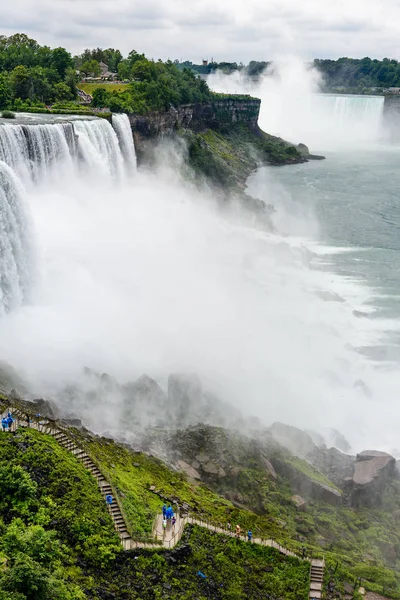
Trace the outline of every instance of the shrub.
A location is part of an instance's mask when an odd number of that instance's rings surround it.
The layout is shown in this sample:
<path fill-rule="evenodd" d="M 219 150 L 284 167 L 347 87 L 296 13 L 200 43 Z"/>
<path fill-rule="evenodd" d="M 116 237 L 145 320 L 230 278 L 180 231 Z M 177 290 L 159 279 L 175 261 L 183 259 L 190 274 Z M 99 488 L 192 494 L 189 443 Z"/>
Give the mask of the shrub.
<path fill-rule="evenodd" d="M 11 111 L 7 110 L 3 110 L 1 114 L 2 118 L 10 119 L 14 119 L 15 117 L 15 113 Z"/>

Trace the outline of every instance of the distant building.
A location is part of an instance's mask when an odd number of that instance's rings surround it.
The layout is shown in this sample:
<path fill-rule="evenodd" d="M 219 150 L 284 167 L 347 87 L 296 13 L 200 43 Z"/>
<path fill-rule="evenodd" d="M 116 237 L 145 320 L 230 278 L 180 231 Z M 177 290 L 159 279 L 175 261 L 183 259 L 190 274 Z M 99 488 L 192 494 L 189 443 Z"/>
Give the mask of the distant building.
<path fill-rule="evenodd" d="M 208 64 L 208 59 L 203 59 L 202 61 L 202 65 L 205 66 L 209 65 Z"/>
<path fill-rule="evenodd" d="M 395 94 L 400 94 L 400 88 L 398 87 L 391 87 L 386 90 L 390 93 Z"/>
<path fill-rule="evenodd" d="M 99 65 L 101 70 L 100 79 L 103 80 L 113 80 L 118 79 L 118 73 L 108 71 L 108 65 L 103 62 L 100 62 Z"/>

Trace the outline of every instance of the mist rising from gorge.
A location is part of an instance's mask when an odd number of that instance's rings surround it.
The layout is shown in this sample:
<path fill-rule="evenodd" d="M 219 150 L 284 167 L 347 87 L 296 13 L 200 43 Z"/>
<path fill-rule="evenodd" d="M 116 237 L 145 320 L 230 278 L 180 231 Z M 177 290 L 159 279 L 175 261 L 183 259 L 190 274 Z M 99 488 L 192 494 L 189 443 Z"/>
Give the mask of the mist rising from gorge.
<path fill-rule="evenodd" d="M 301 60 L 293 56 L 287 56 L 270 64 L 265 72 L 257 78 L 249 78 L 245 70 L 226 75 L 219 71 L 209 76 L 207 80 L 212 90 L 228 93 L 247 93 L 262 99 L 259 125 L 264 131 L 281 137 L 297 144 L 301 142 L 307 144 L 312 151 L 344 150 L 349 151 L 358 148 L 364 148 L 366 144 L 377 144 L 384 138 L 384 132 L 382 127 L 383 97 L 335 96 L 321 93 L 323 81 L 322 76 L 316 68 L 308 66 Z"/>
<path fill-rule="evenodd" d="M 291 237 L 268 233 L 254 227 L 238 208 L 222 215 L 208 190 L 199 191 L 180 177 L 176 162 L 182 159 L 178 149 L 160 157 L 159 166 L 152 172 L 141 171 L 128 178 L 123 175 L 120 159 L 110 151 L 110 170 L 115 159 L 122 176 L 118 179 L 95 166 L 105 156 L 90 149 L 92 168 L 62 160 L 36 181 L 24 181 L 38 258 L 38 275 L 30 302 L 8 313 L 0 322 L 0 356 L 14 366 L 29 384 L 32 393 L 61 399 L 66 386 L 85 386 L 84 367 L 109 374 L 123 384 L 146 373 L 165 387 L 170 372 L 195 372 L 201 378 L 204 388 L 248 415 L 257 415 L 266 424 L 279 420 L 306 428 L 337 427 L 356 444 L 377 438 L 382 426 L 375 414 L 381 378 L 355 349 L 367 337 L 372 340 L 376 334 L 373 323 L 366 328 L 353 315 L 353 308 L 362 309 L 365 297 L 361 288 L 345 280 L 310 268 L 322 249 L 313 240 L 319 227 L 306 206 L 294 213 L 292 197 L 268 175 L 258 191 L 277 206 L 276 225 L 286 223 Z M 88 424 L 100 432 L 119 414 L 122 398 L 111 390 L 100 399 L 94 395 L 85 410 Z M 325 294 L 340 292 L 346 302 L 326 302 Z M 394 398 L 394 384 L 389 379 L 385 384 L 389 399 Z M 353 423 L 362 407 L 364 414 L 356 432 Z M 370 395 L 363 388 L 355 382 L 364 380 Z M 167 165 L 172 155 L 173 167 Z"/>

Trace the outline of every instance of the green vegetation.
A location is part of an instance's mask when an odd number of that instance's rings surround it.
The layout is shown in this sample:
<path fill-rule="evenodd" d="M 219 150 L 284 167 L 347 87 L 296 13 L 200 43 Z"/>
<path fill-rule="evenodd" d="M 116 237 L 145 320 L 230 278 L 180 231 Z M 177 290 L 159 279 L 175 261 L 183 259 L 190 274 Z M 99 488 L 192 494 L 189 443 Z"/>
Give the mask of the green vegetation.
<path fill-rule="evenodd" d="M 16 34 L 10 37 L 0 36 L 0 109 L 24 110 L 28 108 L 48 109 L 55 103 L 63 103 L 74 102 L 73 113 L 77 108 L 77 84 L 80 78 L 106 78 L 119 77 L 129 84 L 101 85 L 101 81 L 85 84 L 80 88 L 94 95 L 93 108 L 107 108 L 113 112 L 134 112 L 142 114 L 152 110 L 160 110 L 186 103 L 201 102 L 210 98 L 210 92 L 206 83 L 195 75 L 191 69 L 179 69 L 170 61 L 165 62 L 149 60 L 143 55 L 133 50 L 124 59 L 119 50 L 109 49 L 86 50 L 81 56 L 72 57 L 64 48 L 51 49 L 38 43 L 24 34 Z"/>
<path fill-rule="evenodd" d="M 75 600 L 112 598 L 116 600 L 191 599 L 259 598 L 272 593 L 271 598 L 306 599 L 308 586 L 308 566 L 295 559 L 284 557 L 275 550 L 254 545 L 212 533 L 199 527 L 187 527 L 180 545 L 172 551 L 139 550 L 123 553 L 95 480 L 73 456 L 50 437 L 32 430 L 19 429 L 16 434 L 0 433 L 0 483 L 2 492 L 0 500 L 0 600 Z M 154 482 L 167 493 L 179 493 L 193 505 L 197 502 L 211 515 L 218 518 L 237 517 L 244 527 L 253 526 L 255 515 L 243 510 L 238 511 L 230 504 L 203 486 L 192 486 L 180 475 L 170 471 L 158 461 L 132 452 L 107 440 L 89 438 L 76 432 L 76 437 L 91 450 L 105 472 L 109 472 L 132 522 L 148 531 L 155 512 L 160 509 L 161 500 L 148 490 L 148 482 Z M 206 580 L 198 575 L 198 570 L 206 574 Z"/>
<path fill-rule="evenodd" d="M 16 114 L 11 111 L 5 110 L 3 112 L 2 110 L 1 117 L 3 118 L 10 119 L 14 119 Z"/>
<path fill-rule="evenodd" d="M 77 84 L 77 88 L 82 90 L 89 95 L 93 95 L 93 92 L 97 89 L 104 89 L 108 92 L 114 92 L 114 91 L 118 92 L 126 90 L 127 84 L 120 82 L 116 83 L 108 82 L 101 82 L 93 83 L 81 82 Z"/>
<path fill-rule="evenodd" d="M 211 94 L 205 81 L 199 78 L 189 69 L 180 70 L 170 61 L 165 62 L 149 60 L 138 54 L 133 55 L 130 62 L 129 77 L 131 83 L 121 91 L 108 92 L 104 87 L 95 89 L 93 93 L 93 105 L 97 107 L 109 107 L 112 112 L 127 112 L 143 114 L 153 110 L 164 110 L 174 106 L 196 102 L 203 102 L 211 99 Z"/>
<path fill-rule="evenodd" d="M 277 165 L 303 161 L 301 154 L 294 146 L 279 138 L 266 134 L 257 128 L 251 128 L 246 123 L 226 124 L 216 130 L 210 129 L 200 133 L 186 132 L 182 133 L 183 137 L 187 140 L 189 164 L 199 177 L 205 177 L 218 187 L 229 189 L 240 188 L 251 172 L 261 164 L 270 164 Z M 220 119 L 222 124 L 223 115 Z"/>
<path fill-rule="evenodd" d="M 0 109 L 9 109 L 20 110 L 18 103 L 28 102 L 32 105 L 44 106 L 57 101 L 68 101 L 76 99 L 76 76 L 72 56 L 63 48 L 50 49 L 46 46 L 42 46 L 24 34 L 16 34 L 10 37 L 0 36 Z"/>
<path fill-rule="evenodd" d="M 355 59 L 344 57 L 337 60 L 323 59 L 316 59 L 313 64 L 322 74 L 324 78 L 325 90 L 336 90 L 342 88 L 342 91 L 351 91 L 359 93 L 375 91 L 382 91 L 387 88 L 392 87 L 400 87 L 400 63 L 394 59 L 385 58 L 382 60 L 372 59 L 368 57 L 360 59 Z"/>
<path fill-rule="evenodd" d="M 79 582 L 85 569 L 103 568 L 121 551 L 118 538 L 94 480 L 78 461 L 53 440 L 34 431 L 19 431 L 15 436 L 5 433 L 0 438 L 0 482 L 2 492 L 0 502 L 0 559 L 2 566 L 0 573 L 0 598 L 16 600 L 80 600 L 84 598 Z"/>
<path fill-rule="evenodd" d="M 111 575 L 123 584 L 129 577 L 133 589 L 127 598 L 146 600 L 164 598 L 186 600 L 211 598 L 215 600 L 224 600 L 259 599 L 263 598 L 293 600 L 303 600 L 307 599 L 309 565 L 296 559 L 284 557 L 274 549 L 262 547 L 215 534 L 196 526 L 186 528 L 180 547 L 172 551 L 157 555 L 142 552 L 137 554 L 138 558 L 134 562 L 125 557 L 119 557 Z M 111 591 L 109 582 L 106 580 L 107 589 Z M 199 576 L 198 571 L 204 574 L 205 578 Z"/>

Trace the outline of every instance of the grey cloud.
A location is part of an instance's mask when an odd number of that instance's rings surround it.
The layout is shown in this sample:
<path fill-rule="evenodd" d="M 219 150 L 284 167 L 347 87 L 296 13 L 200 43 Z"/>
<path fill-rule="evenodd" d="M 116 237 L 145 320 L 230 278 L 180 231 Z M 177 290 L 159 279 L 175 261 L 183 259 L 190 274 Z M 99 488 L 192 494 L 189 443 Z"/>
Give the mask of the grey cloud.
<path fill-rule="evenodd" d="M 156 58 L 178 57 L 198 61 L 205 55 L 221 60 L 247 61 L 253 59 L 271 59 L 286 53 L 296 53 L 305 58 L 325 56 L 397 56 L 400 49 L 400 8 L 397 0 L 386 0 L 381 8 L 375 0 L 311 0 L 301 3 L 296 0 L 221 0 L 217 3 L 213 0 L 197 0 L 196 4 L 183 0 L 59 0 L 15 0 L 2 10 L 2 33 L 9 34 L 19 31 L 27 33 L 42 43 L 66 46 L 74 54 L 89 46 L 118 47 L 125 53 L 134 48 Z"/>

